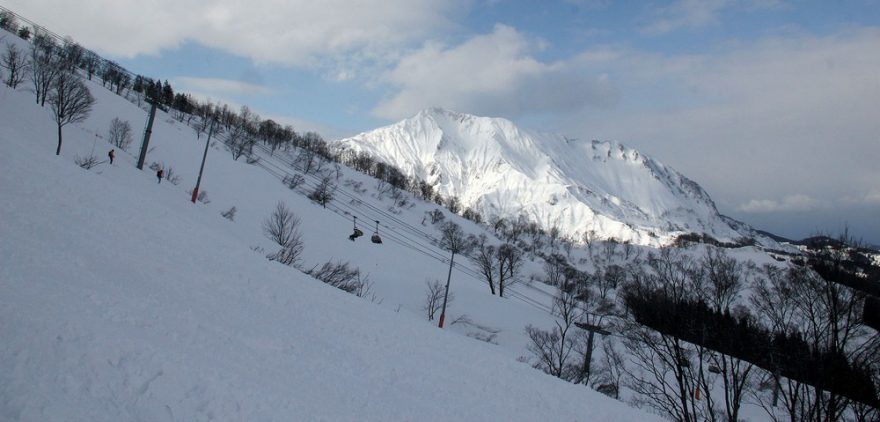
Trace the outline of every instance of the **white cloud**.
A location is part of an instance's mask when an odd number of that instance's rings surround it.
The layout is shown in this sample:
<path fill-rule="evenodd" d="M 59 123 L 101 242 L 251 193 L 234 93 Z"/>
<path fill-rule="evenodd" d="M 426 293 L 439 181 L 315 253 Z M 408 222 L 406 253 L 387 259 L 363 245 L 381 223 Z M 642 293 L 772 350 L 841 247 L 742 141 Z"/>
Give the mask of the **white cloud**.
<path fill-rule="evenodd" d="M 263 0 L 238 1 L 234 0 L 155 0 L 147 3 L 137 0 L 59 2 L 55 0 L 10 0 L 8 7 L 60 33 L 73 36 L 77 41 L 105 53 L 129 57 L 141 54 L 154 54 L 190 41 L 252 59 L 259 63 L 277 63 L 296 66 L 317 66 L 353 68 L 364 62 L 393 59 L 399 49 L 420 42 L 440 30 L 454 26 L 451 17 L 467 8 L 467 0 L 387 0 L 379 2 L 336 0 L 293 0 L 285 1 Z"/>
<path fill-rule="evenodd" d="M 203 78 L 180 76 L 174 79 L 174 86 L 185 91 L 196 91 L 210 93 L 215 95 L 226 94 L 261 95 L 270 95 L 272 92 L 268 87 L 241 81 L 213 78 Z"/>
<path fill-rule="evenodd" d="M 720 23 L 720 15 L 724 10 L 736 7 L 751 11 L 762 9 L 777 8 L 782 6 L 782 0 L 677 0 L 666 6 L 660 7 L 654 10 L 654 15 L 649 23 L 642 28 L 642 32 L 652 35 L 659 35 L 681 29 L 693 29 L 716 25 Z"/>
<path fill-rule="evenodd" d="M 788 212 L 809 211 L 823 206 L 820 201 L 807 195 L 800 194 L 784 196 L 781 200 L 761 199 L 753 199 L 746 203 L 739 206 L 737 210 L 747 213 L 763 213 Z"/>
<path fill-rule="evenodd" d="M 794 189 L 826 203 L 837 203 L 842 195 L 875 190 L 880 171 L 875 162 L 880 155 L 880 87 L 876 75 L 880 74 L 880 55 L 875 54 L 880 41 L 880 28 L 861 28 L 820 37 L 793 33 L 749 43 L 731 44 L 711 53 L 694 55 L 658 55 L 625 48 L 603 48 L 580 55 L 584 67 L 608 74 L 620 96 L 620 104 L 614 109 L 598 109 L 569 116 L 563 125 L 572 136 L 601 139 L 618 139 L 673 166 L 708 189 L 723 213 L 755 198 L 782 198 Z M 744 209 L 759 209 L 758 202 Z"/>
<path fill-rule="evenodd" d="M 385 80 L 397 92 L 379 104 L 372 112 L 379 117 L 397 119 L 411 115 L 428 106 L 439 106 L 470 113 L 515 117 L 522 114 L 551 112 L 578 109 L 587 104 L 606 105 L 615 101 L 616 95 L 603 75 L 589 76 L 563 62 L 545 64 L 531 56 L 542 45 L 539 41 L 531 40 L 511 27 L 497 24 L 492 33 L 474 37 L 458 45 L 450 47 L 435 43 L 428 43 L 422 48 L 402 58 L 395 68 L 386 75 Z"/>
<path fill-rule="evenodd" d="M 678 0 L 669 5 L 662 8 L 656 12 L 660 16 L 643 28 L 643 32 L 650 34 L 662 34 L 682 28 L 697 28 L 707 26 L 718 22 L 718 15 L 722 9 L 730 5 L 731 0 Z"/>

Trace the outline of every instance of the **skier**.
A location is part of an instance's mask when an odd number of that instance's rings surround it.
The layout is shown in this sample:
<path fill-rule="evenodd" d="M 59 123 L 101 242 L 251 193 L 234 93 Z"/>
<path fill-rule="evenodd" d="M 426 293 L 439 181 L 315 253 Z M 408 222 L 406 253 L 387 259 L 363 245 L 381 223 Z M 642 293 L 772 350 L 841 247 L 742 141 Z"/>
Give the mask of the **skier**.
<path fill-rule="evenodd" d="M 160 168 L 157 172 L 156 174 L 158 179 L 158 183 L 161 183 L 161 181 L 164 175 L 164 170 Z"/>
<path fill-rule="evenodd" d="M 115 151 L 116 150 L 112 149 L 108 152 L 108 154 L 110 165 L 112 165 L 115 157 Z"/>

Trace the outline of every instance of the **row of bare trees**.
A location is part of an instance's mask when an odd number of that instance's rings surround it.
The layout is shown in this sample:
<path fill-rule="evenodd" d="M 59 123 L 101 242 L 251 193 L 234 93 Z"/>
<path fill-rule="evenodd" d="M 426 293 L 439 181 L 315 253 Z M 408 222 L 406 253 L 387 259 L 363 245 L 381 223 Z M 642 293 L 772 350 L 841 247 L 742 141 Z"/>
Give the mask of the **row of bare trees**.
<path fill-rule="evenodd" d="M 39 30 L 34 36 L 30 46 L 30 53 L 26 54 L 17 48 L 14 41 L 6 44 L 0 59 L 7 74 L 3 81 L 10 87 L 16 90 L 26 78 L 31 82 L 30 90 L 34 93 L 37 104 L 44 107 L 48 104 L 57 127 L 57 142 L 56 155 L 60 155 L 63 138 L 63 127 L 71 123 L 77 123 L 87 119 L 95 100 L 77 72 L 77 66 L 82 49 L 72 43 L 56 44 L 52 38 Z M 5 25 L 9 26 L 8 17 Z"/>
<path fill-rule="evenodd" d="M 702 254 L 676 248 L 663 249 L 642 259 L 639 253 L 624 253 L 619 244 L 616 249 L 599 247 L 591 262 L 592 271 L 580 271 L 558 254 L 545 257 L 544 282 L 559 288 L 552 307 L 556 320 L 549 329 L 526 326 L 533 366 L 567 381 L 586 384 L 613 397 L 619 397 L 620 387 L 628 387 L 636 404 L 650 407 L 676 421 L 729 421 L 741 419 L 741 408 L 746 401 L 763 407 L 772 420 L 824 421 L 845 419 L 867 421 L 879 418 L 877 392 L 880 387 L 880 337 L 861 322 L 865 294 L 838 281 L 849 278 L 848 284 L 862 283 L 880 273 L 875 267 L 852 270 L 851 259 L 842 259 L 841 249 L 823 248 L 809 260 L 810 267 L 795 259 L 796 264 L 758 266 L 728 254 L 724 248 L 707 247 Z M 603 327 L 618 333 L 603 338 L 598 366 L 594 368 L 591 334 L 605 333 Z"/>
<path fill-rule="evenodd" d="M 649 257 L 647 270 L 630 273 L 623 296 L 631 317 L 624 325 L 625 345 L 632 358 L 627 372 L 630 387 L 643 403 L 677 420 L 738 420 L 742 404 L 748 398 L 761 405 L 773 420 L 825 421 L 842 419 L 846 416 L 858 420 L 872 420 L 877 417 L 878 360 L 880 356 L 877 333 L 863 326 L 860 320 L 864 294 L 822 277 L 809 267 L 793 265 L 788 267 L 747 265 L 728 255 L 721 249 L 709 248 L 705 255 L 696 260 L 674 248 Z"/>

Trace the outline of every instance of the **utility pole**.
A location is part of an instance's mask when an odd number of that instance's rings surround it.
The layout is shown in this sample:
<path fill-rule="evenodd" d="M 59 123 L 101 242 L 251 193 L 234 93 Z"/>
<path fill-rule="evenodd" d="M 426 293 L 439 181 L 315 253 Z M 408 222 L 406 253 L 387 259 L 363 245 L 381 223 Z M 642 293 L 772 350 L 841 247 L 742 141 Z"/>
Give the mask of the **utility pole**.
<path fill-rule="evenodd" d="M 192 192 L 192 196 L 191 201 L 195 204 L 198 196 L 200 185 L 202 178 L 204 168 L 207 154 L 212 134 L 214 128 L 215 120 L 212 115 L 210 124 L 205 147 L 201 163 L 196 185 Z"/>
<path fill-rule="evenodd" d="M 604 336 L 612 334 L 610 332 L 596 325 L 579 322 L 574 322 L 575 326 L 588 331 L 587 351 L 584 360 L 582 371 L 584 375 L 584 380 L 588 379 L 591 369 L 591 363 L 594 341 L 594 335 L 598 333 Z"/>
<path fill-rule="evenodd" d="M 151 107 L 147 125 L 144 134 L 141 150 L 139 156 L 137 165 L 137 169 L 142 170 L 145 160 L 149 142 L 151 137 L 152 129 L 157 107 L 157 102 L 153 99 L 146 100 L 151 104 Z"/>
<path fill-rule="evenodd" d="M 448 294 L 450 285 L 451 277 L 451 272 L 453 267 L 453 263 L 455 252 L 452 250 L 451 255 L 450 262 L 445 290 L 442 308 L 441 315 L 440 315 L 438 327 L 443 329 L 445 317 L 445 312 L 447 304 Z"/>

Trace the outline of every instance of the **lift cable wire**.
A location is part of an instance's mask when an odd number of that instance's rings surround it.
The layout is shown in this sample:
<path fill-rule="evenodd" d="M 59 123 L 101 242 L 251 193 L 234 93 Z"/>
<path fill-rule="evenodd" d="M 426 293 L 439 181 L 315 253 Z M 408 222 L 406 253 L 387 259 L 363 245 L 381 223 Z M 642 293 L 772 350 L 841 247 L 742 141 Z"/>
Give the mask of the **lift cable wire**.
<path fill-rule="evenodd" d="M 376 220 L 377 215 L 382 218 L 391 220 L 399 224 L 394 226 L 382 225 L 384 237 L 399 245 L 417 252 L 442 263 L 449 263 L 445 251 L 439 249 L 434 243 L 436 239 L 424 232 L 414 227 L 383 210 L 362 200 L 342 187 L 337 186 L 335 192 L 349 199 L 351 203 L 344 201 L 333 201 L 328 203 L 327 209 L 348 220 L 349 216 L 368 215 L 370 219 Z M 283 166 L 278 164 L 279 161 L 289 168 L 297 169 L 296 163 L 291 160 L 287 160 L 281 155 L 270 154 L 267 156 L 263 155 L 255 164 L 277 178 L 282 181 L 294 175 Z M 508 286 L 506 292 L 509 296 L 552 316 L 553 312 L 551 307 Z M 481 274 L 458 260 L 452 266 L 461 273 L 488 286 L 488 282 Z M 310 184 L 307 180 L 300 185 L 306 188 L 311 189 L 317 188 L 321 182 L 317 175 L 298 171 L 297 174 L 304 175 L 313 180 Z M 512 285 L 524 285 L 545 295 L 552 296 L 547 292 L 525 283 L 516 282 Z M 398 229 L 403 229 L 429 242 L 426 244 L 403 233 Z M 268 146 L 256 143 L 257 149 L 265 154 L 270 151 Z M 360 207 L 367 207 L 366 211 Z"/>

